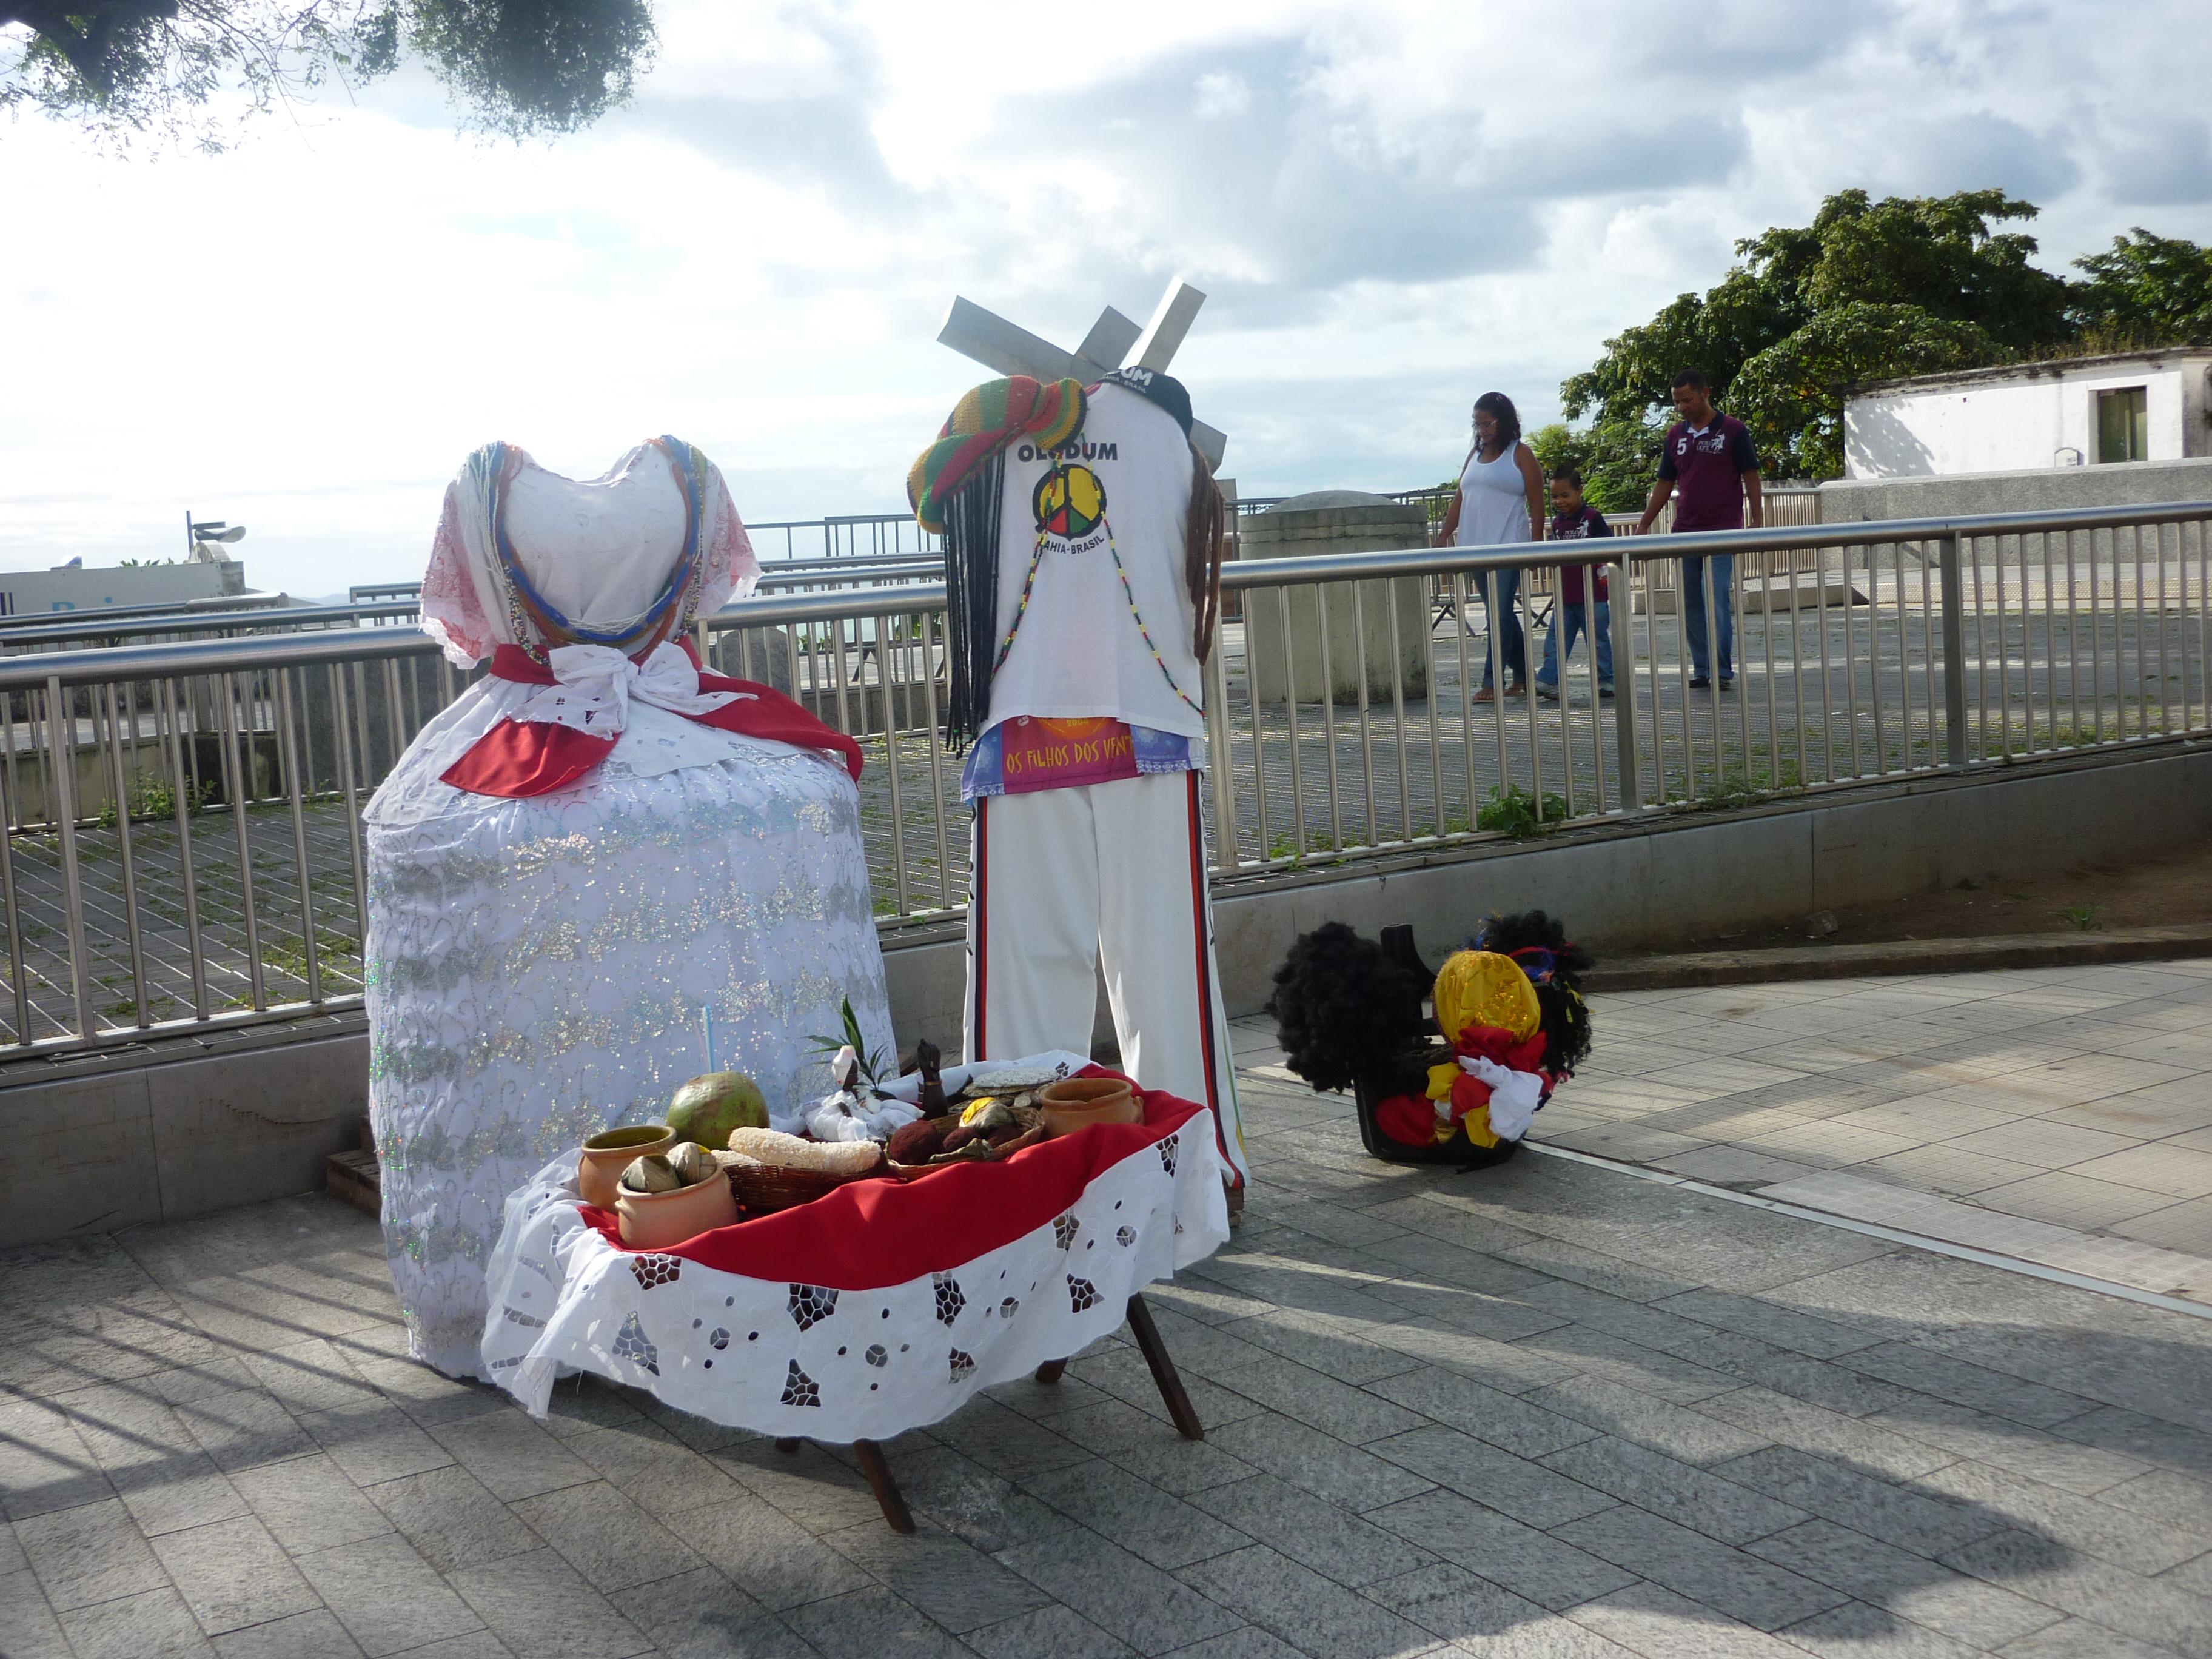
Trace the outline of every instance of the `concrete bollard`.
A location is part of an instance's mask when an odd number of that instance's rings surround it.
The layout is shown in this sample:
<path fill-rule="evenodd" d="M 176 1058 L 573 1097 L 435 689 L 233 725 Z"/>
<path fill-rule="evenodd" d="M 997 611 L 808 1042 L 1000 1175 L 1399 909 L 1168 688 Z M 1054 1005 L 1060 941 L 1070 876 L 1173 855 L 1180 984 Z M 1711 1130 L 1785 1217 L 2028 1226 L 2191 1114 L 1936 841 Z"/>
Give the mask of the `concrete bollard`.
<path fill-rule="evenodd" d="M 1285 641 L 1282 602 L 1276 592 L 1260 589 L 1246 594 L 1245 619 L 1251 684 L 1258 702 L 1281 704 L 1288 687 L 1300 702 L 1318 702 L 1326 695 L 1339 704 L 1358 702 L 1364 632 L 1366 693 L 1370 702 L 1390 700 L 1394 664 L 1407 698 L 1428 696 L 1427 581 L 1420 577 L 1330 584 L 1327 601 L 1327 684 L 1324 690 L 1322 607 L 1310 585 L 1290 590 L 1290 640 Z M 1331 490 L 1296 496 L 1243 522 L 1241 559 L 1247 562 L 1288 557 L 1419 549 L 1427 543 L 1425 509 L 1359 491 Z"/>

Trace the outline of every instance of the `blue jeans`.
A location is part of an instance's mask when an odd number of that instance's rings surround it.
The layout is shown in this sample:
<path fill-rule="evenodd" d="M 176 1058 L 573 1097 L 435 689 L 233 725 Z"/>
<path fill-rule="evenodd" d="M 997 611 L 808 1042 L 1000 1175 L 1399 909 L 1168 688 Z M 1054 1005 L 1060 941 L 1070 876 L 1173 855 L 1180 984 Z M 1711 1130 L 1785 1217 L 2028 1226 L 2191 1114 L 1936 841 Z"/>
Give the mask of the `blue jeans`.
<path fill-rule="evenodd" d="M 1554 606 L 1553 624 L 1547 630 L 1542 664 L 1536 675 L 1538 685 L 1557 686 L 1560 662 L 1571 657 L 1577 635 L 1588 632 L 1593 641 L 1600 684 L 1610 687 L 1613 678 L 1608 600 L 1596 600 L 1594 628 L 1589 625 L 1589 605 L 1560 601 Z"/>
<path fill-rule="evenodd" d="M 1525 679 L 1527 672 L 1525 635 L 1518 614 L 1517 598 L 1522 574 L 1520 568 L 1478 574 L 1470 578 L 1470 586 L 1491 611 L 1490 625 L 1496 640 L 1497 657 L 1507 671 L 1509 684 L 1517 684 Z M 1482 687 L 1494 686 L 1494 666 L 1491 649 L 1485 648 Z M 1495 606 L 1491 608 L 1490 583 L 1495 582 Z"/>
<path fill-rule="evenodd" d="M 1710 675 L 1705 580 L 1706 558 L 1686 556 L 1680 560 L 1682 611 L 1694 676 L 1703 678 Z M 1724 681 L 1733 678 L 1732 555 L 1714 555 L 1711 561 L 1714 602 L 1717 613 L 1718 676 Z"/>

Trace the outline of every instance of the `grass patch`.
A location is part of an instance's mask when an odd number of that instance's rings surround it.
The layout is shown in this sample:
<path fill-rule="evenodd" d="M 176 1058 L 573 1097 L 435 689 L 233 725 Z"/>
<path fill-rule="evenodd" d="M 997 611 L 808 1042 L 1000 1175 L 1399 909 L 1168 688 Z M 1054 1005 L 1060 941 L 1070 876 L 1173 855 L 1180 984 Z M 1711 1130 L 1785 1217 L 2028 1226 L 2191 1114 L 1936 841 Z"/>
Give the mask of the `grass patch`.
<path fill-rule="evenodd" d="M 1546 791 L 1540 796 L 1510 785 L 1501 791 L 1494 789 L 1477 815 L 1476 828 L 1521 840 L 1548 833 L 1565 822 L 1569 815 L 1565 799 Z"/>

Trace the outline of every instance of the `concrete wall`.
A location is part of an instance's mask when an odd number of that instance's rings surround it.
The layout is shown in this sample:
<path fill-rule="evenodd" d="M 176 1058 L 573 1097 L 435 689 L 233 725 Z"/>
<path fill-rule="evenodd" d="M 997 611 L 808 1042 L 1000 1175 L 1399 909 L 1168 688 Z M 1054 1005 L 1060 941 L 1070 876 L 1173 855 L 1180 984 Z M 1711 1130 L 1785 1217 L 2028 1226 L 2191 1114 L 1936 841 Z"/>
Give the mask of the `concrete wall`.
<path fill-rule="evenodd" d="M 1449 854 L 1358 864 L 1352 874 L 1320 871 L 1252 890 L 1216 892 L 1217 956 L 1224 998 L 1232 1017 L 1258 1012 L 1271 994 L 1273 973 L 1297 935 L 1330 920 L 1342 921 L 1372 936 L 1384 926 L 1411 922 L 1422 951 L 1435 957 L 1461 945 L 1486 913 L 1540 906 L 1566 917 L 1576 938 L 1597 951 L 1667 945 L 1716 931 L 1799 920 L 1817 911 L 1889 902 L 1972 877 L 2019 876 L 2157 852 L 2212 837 L 2212 744 L 2176 744 L 2156 753 L 1988 769 L 1965 776 L 1877 785 L 1717 817 L 1668 817 L 1576 830 L 1536 842 L 1492 842 Z M 939 937 L 886 954 L 894 1019 L 902 1043 L 927 1036 L 951 1053 L 958 1051 L 965 950 L 959 939 Z M 1111 1035 L 1102 1002 L 1096 1035 Z"/>
<path fill-rule="evenodd" d="M 88 1074 L 70 1076 L 65 1065 L 49 1068 L 55 1075 L 0 1088 L 0 1129 L 12 1152 L 0 1170 L 0 1247 L 167 1220 L 321 1188 L 327 1154 L 359 1145 L 359 1121 L 367 1110 L 368 1042 L 363 1021 L 315 1021 L 333 1034 L 286 1041 L 281 1030 L 240 1030 L 199 1057 L 138 1066 L 76 1062 Z"/>
<path fill-rule="evenodd" d="M 2212 500 L 2212 457 L 2160 462 L 1980 473 L 1938 477 L 1831 481 L 1818 487 L 1820 524 L 1932 518 L 1952 515 Z"/>
<path fill-rule="evenodd" d="M 1909 896 L 1970 877 L 2016 876 L 2158 852 L 2212 837 L 2212 744 L 2175 742 L 2131 752 L 1869 787 L 1719 817 L 1671 817 L 1580 830 L 1534 843 L 1502 843 L 1224 890 L 1216 900 L 1217 945 L 1224 997 L 1233 1016 L 1255 1012 L 1267 1000 L 1274 969 L 1297 934 L 1334 919 L 1370 933 L 1407 921 L 1431 959 L 1462 944 L 1485 913 L 1540 905 L 1565 916 L 1575 937 L 1601 952 Z M 324 1157 L 353 1145 L 366 1098 L 367 1038 L 356 1018 L 313 1023 L 307 1040 L 268 1027 L 180 1044 L 195 1057 L 144 1066 L 118 1058 L 71 1062 L 77 1068 L 19 1061 L 0 1082 L 0 1139 L 15 1155 L 0 1164 L 0 1246 L 180 1217 L 320 1187 Z M 939 928 L 890 945 L 885 960 L 895 1025 L 902 1043 L 926 1037 L 958 1053 L 965 951 L 958 929 Z"/>
<path fill-rule="evenodd" d="M 2212 838 L 2212 744 L 2180 745 L 2158 757 L 2040 769 L 1996 769 L 1968 778 L 1918 781 L 1716 817 L 1594 830 L 1340 881 L 1217 900 L 1217 943 L 1224 993 L 1233 1015 L 1263 1006 L 1274 969 L 1298 933 L 1334 919 L 1371 935 L 1385 926 L 1408 922 L 1431 960 L 1462 945 L 1485 914 L 1540 906 L 1565 918 L 1574 937 L 1597 951 L 1679 942 L 1699 933 L 1798 920 L 1818 911 L 1884 902 L 1954 884 L 1963 877 L 2020 876 L 2158 852 Z"/>
<path fill-rule="evenodd" d="M 1844 412 L 1844 459 L 1847 479 L 1881 479 L 2095 465 L 2099 461 L 2097 398 L 2099 392 L 2140 386 L 2146 391 L 2148 461 L 2164 461 L 2212 454 L 2212 429 L 2207 426 L 2207 374 L 2212 354 L 2198 351 L 2034 364 L 2008 371 L 1978 371 L 1873 392 L 1847 399 Z"/>

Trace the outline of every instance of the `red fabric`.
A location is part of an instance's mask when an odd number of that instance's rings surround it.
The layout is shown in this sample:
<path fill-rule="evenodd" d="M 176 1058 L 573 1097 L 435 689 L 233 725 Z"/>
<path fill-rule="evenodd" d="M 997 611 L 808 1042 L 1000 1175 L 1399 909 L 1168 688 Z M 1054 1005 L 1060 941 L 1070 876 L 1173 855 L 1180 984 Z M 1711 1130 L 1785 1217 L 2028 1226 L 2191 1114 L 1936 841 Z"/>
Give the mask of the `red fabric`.
<path fill-rule="evenodd" d="M 698 723 L 739 734 L 841 755 L 852 778 L 858 782 L 863 771 L 862 752 L 857 741 L 829 727 L 793 700 L 768 686 L 702 670 L 698 683 L 702 692 L 729 691 L 748 693 L 754 701 L 737 701 L 699 718 Z"/>
<path fill-rule="evenodd" d="M 1186 773 L 1189 872 L 1195 957 L 1197 1006 L 1202 1040 L 1208 1107 L 1213 1111 L 1218 1149 L 1232 1188 L 1242 1189 L 1246 1183 L 1228 1145 L 1228 1129 L 1218 1098 L 1216 1034 L 1212 1015 L 1213 951 L 1206 907 L 1210 882 L 1205 864 L 1197 772 Z"/>
<path fill-rule="evenodd" d="M 441 775 L 441 781 L 471 793 L 510 799 L 531 798 L 563 788 L 592 771 L 605 759 L 616 741 L 556 724 L 503 719 Z"/>
<path fill-rule="evenodd" d="M 1499 1027 L 1470 1026 L 1463 1030 L 1455 1046 L 1455 1052 L 1461 1057 L 1489 1059 L 1510 1070 L 1529 1073 L 1540 1072 L 1547 1039 L 1540 1030 L 1524 1039 L 1516 1039 L 1510 1031 Z"/>
<path fill-rule="evenodd" d="M 953 1269 L 1020 1237 L 1065 1212 L 1095 1178 L 1131 1156 L 1143 1155 L 1203 1109 L 1197 1103 L 1156 1091 L 1145 1091 L 1143 1124 L 1098 1126 L 1040 1143 L 998 1163 L 955 1166 L 907 1183 L 884 1178 L 852 1182 L 804 1206 L 707 1232 L 660 1253 L 749 1277 L 861 1291 L 905 1283 L 924 1273 Z M 615 1212 L 586 1206 L 582 1216 L 610 1243 L 622 1249 Z M 1081 1076 L 1116 1075 L 1094 1066 Z"/>
<path fill-rule="evenodd" d="M 970 960 L 971 972 L 970 1009 L 974 1033 L 969 1052 L 987 1055 L 991 1053 L 987 1024 L 989 948 L 989 797 L 979 797 L 975 803 L 975 841 L 969 913 L 974 932 L 974 943 Z"/>
<path fill-rule="evenodd" d="M 1002 775 L 1007 794 L 1089 786 L 1138 777 L 1133 737 L 1126 723 L 1111 718 L 1054 719 L 1020 716 L 996 727 L 1000 740 Z"/>
<path fill-rule="evenodd" d="M 1454 1046 L 1456 1056 L 1488 1058 L 1510 1070 L 1545 1075 L 1540 1068 L 1547 1041 L 1540 1030 L 1526 1039 L 1516 1039 L 1508 1030 L 1488 1026 L 1469 1026 Z M 1425 1146 L 1434 1143 L 1437 1125 L 1435 1103 L 1425 1096 L 1406 1095 L 1377 1103 L 1375 1114 L 1377 1127 L 1393 1139 L 1410 1146 Z M 1455 1124 L 1477 1109 L 1486 1107 L 1491 1098 L 1490 1086 L 1462 1071 L 1454 1079 L 1449 1102 L 1449 1120 Z"/>
<path fill-rule="evenodd" d="M 1463 1057 L 1488 1059 L 1512 1071 L 1541 1074 L 1541 1064 L 1547 1041 L 1540 1030 L 1528 1038 L 1516 1040 L 1509 1030 L 1490 1026 L 1471 1026 L 1463 1030 L 1454 1048 L 1456 1054 Z M 1491 1098 L 1491 1086 L 1463 1071 L 1452 1083 L 1449 1115 L 1455 1122 L 1478 1108 L 1486 1107 Z"/>
<path fill-rule="evenodd" d="M 551 722 L 520 721 L 504 719 L 441 775 L 442 781 L 472 793 L 514 799 L 546 794 L 575 781 L 605 759 L 616 740 L 599 738 Z M 839 754 L 856 782 L 864 767 L 859 743 L 824 725 L 793 700 L 767 686 L 700 670 L 698 688 L 703 692 L 738 692 L 746 696 L 696 719 L 696 722 L 740 735 Z M 550 668 L 517 646 L 501 643 L 494 653 L 489 672 L 497 678 L 520 684 L 550 685 L 557 682 Z M 688 637 L 678 642 L 696 667 L 697 653 Z"/>
<path fill-rule="evenodd" d="M 1426 1146 L 1434 1143 L 1437 1123 L 1433 1103 L 1423 1096 L 1398 1096 L 1378 1103 L 1374 1111 L 1377 1127 L 1393 1140 L 1412 1146 Z"/>

